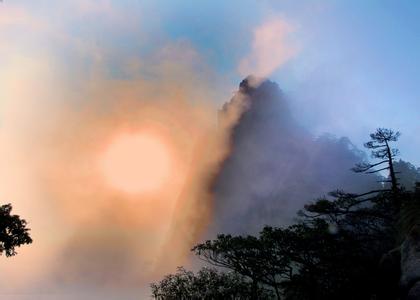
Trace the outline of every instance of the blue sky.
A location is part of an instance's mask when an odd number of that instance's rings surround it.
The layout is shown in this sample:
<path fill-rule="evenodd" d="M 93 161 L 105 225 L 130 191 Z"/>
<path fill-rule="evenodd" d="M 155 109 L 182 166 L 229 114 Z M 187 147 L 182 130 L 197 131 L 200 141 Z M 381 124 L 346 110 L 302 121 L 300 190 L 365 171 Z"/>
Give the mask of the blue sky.
<path fill-rule="evenodd" d="M 277 15 L 295 24 L 297 30 L 291 35 L 300 44 L 300 51 L 293 59 L 268 77 L 278 82 L 281 88 L 292 95 L 296 94 L 294 108 L 296 117 L 302 119 L 302 123 L 318 134 L 327 131 L 339 135 L 348 135 L 359 147 L 368 137 L 368 133 L 377 127 L 384 126 L 395 128 L 403 132 L 400 144 L 402 157 L 419 164 L 420 160 L 416 155 L 420 145 L 420 139 L 417 135 L 420 129 L 420 61 L 418 56 L 420 52 L 420 3 L 416 1 L 254 1 L 229 2 L 226 6 L 221 2 L 215 1 L 197 8 L 192 8 L 192 2 L 186 1 L 179 5 L 169 6 L 163 9 L 166 31 L 174 38 L 182 37 L 190 40 L 207 54 L 209 60 L 216 65 L 219 72 L 233 73 L 232 79 L 239 81 L 240 77 L 235 74 L 235 68 L 239 59 L 248 49 L 252 39 L 251 30 L 270 15 Z"/>

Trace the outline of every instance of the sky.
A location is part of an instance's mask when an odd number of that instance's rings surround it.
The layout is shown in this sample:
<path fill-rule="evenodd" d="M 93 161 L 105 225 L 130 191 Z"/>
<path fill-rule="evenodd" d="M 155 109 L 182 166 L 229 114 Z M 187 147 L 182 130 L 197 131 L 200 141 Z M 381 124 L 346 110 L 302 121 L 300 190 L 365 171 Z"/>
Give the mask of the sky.
<path fill-rule="evenodd" d="M 15 0 L 2 2 L 3 28 L 3 40 L 10 44 L 18 44 L 26 51 L 34 51 L 49 55 L 58 64 L 64 64 L 61 76 L 71 76 L 71 69 L 85 70 L 95 64 L 94 60 L 103 59 L 109 76 L 126 77 L 118 64 L 120 56 L 140 59 L 164 47 L 168 41 L 186 43 L 200 54 L 201 58 L 214 72 L 216 77 L 233 90 L 243 77 L 254 71 L 252 64 L 248 68 L 241 68 L 244 59 L 258 60 L 252 53 L 256 30 L 278 19 L 290 26 L 284 37 L 274 41 L 269 47 L 268 61 L 272 60 L 273 53 L 291 51 L 290 57 L 273 63 L 271 68 L 262 72 L 278 83 L 285 92 L 295 96 L 292 103 L 297 117 L 317 134 L 324 132 L 348 136 L 359 146 L 367 139 L 368 133 L 377 127 L 391 127 L 403 132 L 400 145 L 404 158 L 418 164 L 414 149 L 420 145 L 415 133 L 418 129 L 419 93 L 418 81 L 420 70 L 417 56 L 420 46 L 420 39 L 418 33 L 420 5 L 415 1 L 293 1 L 204 1 L 198 5 L 193 1 L 62 1 L 55 3 L 48 1 L 31 2 Z M 22 19 L 23 26 L 13 25 L 13 14 Z M 225 86 L 227 98 L 229 90 Z M 217 99 L 221 103 L 227 99 Z"/>
<path fill-rule="evenodd" d="M 234 111 L 226 127 L 218 128 L 217 111 L 235 94 L 242 79 L 251 74 L 270 79 L 278 84 L 284 95 L 296 124 L 315 137 L 326 133 L 339 137 L 346 137 L 359 149 L 377 127 L 386 127 L 401 131 L 402 135 L 398 144 L 402 158 L 419 166 L 420 130 L 420 60 L 420 3 L 416 1 L 263 1 L 188 1 L 80 0 L 46 1 L 5 0 L 0 3 L 0 161 L 4 167 L 0 171 L 0 197 L 13 203 L 15 211 L 29 219 L 35 243 L 20 250 L 17 257 L 2 261 L 0 266 L 9 272 L 10 282 L 0 284 L 0 293 L 27 295 L 31 293 L 90 291 L 97 285 L 111 289 L 134 290 L 126 299 L 144 292 L 137 289 L 188 260 L 186 249 L 204 233 L 212 219 L 211 196 L 208 191 L 209 174 L 214 174 L 229 152 L 228 127 L 236 122 L 238 114 Z M 166 186 L 152 192 L 133 190 L 106 180 L 116 175 L 101 171 L 101 164 L 112 166 L 127 158 L 121 139 L 131 147 L 151 145 L 140 165 L 154 160 L 167 161 L 162 174 L 155 168 L 158 180 L 149 184 Z M 169 249 L 174 253 L 170 258 L 163 254 Z M 113 149 L 119 149 L 115 159 Z"/>

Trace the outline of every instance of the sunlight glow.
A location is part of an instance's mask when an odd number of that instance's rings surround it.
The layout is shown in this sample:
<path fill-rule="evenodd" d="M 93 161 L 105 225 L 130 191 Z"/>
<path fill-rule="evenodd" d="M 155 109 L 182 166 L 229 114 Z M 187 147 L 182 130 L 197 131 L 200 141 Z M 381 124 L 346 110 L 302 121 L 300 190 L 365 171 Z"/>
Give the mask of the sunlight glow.
<path fill-rule="evenodd" d="M 136 193 L 151 192 L 161 187 L 169 177 L 171 166 L 169 151 L 167 146 L 156 136 L 145 133 L 138 133 L 136 134 L 124 134 L 117 137 L 110 143 L 100 159 L 100 166 L 103 174 L 106 180 L 112 187 L 128 193 Z"/>

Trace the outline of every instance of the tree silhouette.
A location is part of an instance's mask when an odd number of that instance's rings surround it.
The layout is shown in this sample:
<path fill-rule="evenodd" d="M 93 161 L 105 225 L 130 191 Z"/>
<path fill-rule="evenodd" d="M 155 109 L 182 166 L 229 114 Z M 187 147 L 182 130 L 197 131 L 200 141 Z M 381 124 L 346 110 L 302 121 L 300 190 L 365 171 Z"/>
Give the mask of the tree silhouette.
<path fill-rule="evenodd" d="M 356 166 L 356 171 L 370 173 L 389 170 L 391 187 L 359 194 L 348 193 L 338 190 L 307 205 L 298 213 L 297 223 L 286 227 L 264 227 L 258 236 L 250 236 L 219 234 L 216 239 L 208 240 L 193 247 L 192 251 L 200 258 L 214 267 L 226 269 L 231 274 L 235 274 L 246 282 L 250 297 L 231 297 L 219 298 L 215 296 L 210 299 L 270 299 L 303 300 L 322 299 L 327 300 L 340 299 L 344 300 L 399 299 L 420 299 L 420 226 L 420 183 L 413 189 L 405 190 L 399 187 L 393 161 L 398 152 L 388 145 L 398 139 L 399 134 L 387 129 L 378 129 L 371 137 L 373 141 L 366 143 L 367 148 L 372 149 L 372 157 L 382 159 L 377 163 L 364 163 Z M 216 284 L 212 286 L 208 284 L 215 294 L 223 285 Z M 184 289 L 186 293 L 184 298 L 193 299 L 191 289 Z M 189 285 L 196 280 L 194 276 L 187 278 Z M 374 168 L 383 164 L 386 166 L 378 170 Z M 163 280 L 156 287 L 163 287 Z M 408 177 L 406 182 L 413 182 Z M 162 297 L 157 299 L 174 299 Z"/>
<path fill-rule="evenodd" d="M 239 274 L 246 277 L 250 280 L 253 299 L 257 299 L 261 284 L 271 286 L 278 297 L 280 280 L 283 276 L 287 276 L 290 272 L 288 261 L 281 262 L 280 260 L 287 259 L 285 255 L 277 255 L 276 250 L 283 252 L 283 249 L 277 249 L 273 244 L 273 240 L 269 238 L 259 238 L 252 236 L 234 236 L 220 234 L 214 241 L 207 241 L 194 247 L 192 250 L 202 259 L 214 266 L 226 268 L 234 271 Z"/>
<path fill-rule="evenodd" d="M 231 272 L 221 272 L 215 269 L 204 267 L 195 274 L 180 267 L 175 274 L 166 275 L 160 282 L 151 284 L 152 296 L 156 299 L 174 300 L 183 299 L 206 299 L 210 300 L 219 299 L 267 299 L 272 298 L 271 292 L 259 287 L 256 298 L 253 295 L 252 286 L 246 278 L 237 273 Z"/>
<path fill-rule="evenodd" d="M 258 236 L 236 236 L 220 234 L 216 239 L 206 241 L 195 246 L 192 250 L 200 258 L 213 266 L 226 269 L 241 277 L 248 283 L 247 288 L 248 298 L 242 295 L 239 299 L 286 299 L 290 300 L 321 299 L 370 299 L 374 297 L 381 299 L 396 299 L 398 295 L 399 265 L 397 260 L 387 264 L 385 269 L 380 263 L 384 255 L 395 247 L 396 221 L 391 192 L 385 191 L 374 196 L 362 200 L 356 195 L 340 192 L 331 193 L 332 199 L 323 198 L 307 205 L 301 213 L 299 223 L 285 228 L 264 227 Z M 165 280 L 151 286 L 158 292 L 154 293 L 156 299 L 175 299 L 168 296 L 182 289 L 184 298 L 195 299 L 195 295 L 213 290 L 213 295 L 227 286 L 206 284 L 209 290 L 199 288 L 193 283 L 198 279 L 183 269 L 181 273 L 166 276 Z M 211 299 L 237 299 L 226 297 L 214 297 Z M 267 294 L 267 290 L 273 293 Z"/>
<path fill-rule="evenodd" d="M 0 254 L 5 253 L 6 256 L 13 256 L 17 254 L 15 247 L 19 247 L 24 244 L 29 244 L 33 242 L 29 234 L 29 230 L 26 226 L 27 224 L 25 220 L 20 218 L 18 215 L 11 215 L 12 208 L 11 204 L 8 204 L 0 206 Z"/>
<path fill-rule="evenodd" d="M 371 152 L 372 157 L 376 159 L 380 159 L 382 161 L 375 163 L 368 163 L 366 162 L 357 164 L 353 169 L 353 171 L 360 173 L 362 172 L 367 174 L 381 172 L 379 171 L 389 170 L 389 180 L 384 180 L 384 182 L 391 182 L 391 190 L 395 193 L 397 192 L 399 187 L 394 166 L 394 159 L 399 153 L 398 149 L 391 148 L 390 143 L 397 141 L 400 135 L 399 131 L 395 132 L 390 129 L 382 128 L 378 128 L 374 133 L 370 134 L 371 139 L 372 140 L 364 144 L 365 148 L 373 150 Z M 379 170 L 374 168 L 380 166 L 382 167 Z M 387 165 L 383 168 L 382 165 Z"/>
<path fill-rule="evenodd" d="M 354 195 L 341 192 L 334 192 L 331 199 L 322 198 L 311 204 L 307 205 L 301 213 L 299 223 L 285 228 L 264 227 L 258 236 L 242 236 L 220 235 L 214 240 L 209 240 L 194 247 L 193 250 L 200 258 L 214 266 L 226 268 L 249 279 L 253 288 L 253 299 L 257 298 L 258 289 L 265 287 L 273 291 L 274 299 L 332 299 L 369 299 L 386 295 L 396 295 L 398 291 L 398 270 L 397 275 L 385 273 L 379 266 L 383 255 L 395 247 L 395 220 L 392 207 L 393 203 L 390 192 L 380 193 L 374 197 L 367 198 L 362 201 Z M 387 283 L 386 287 L 379 287 L 386 279 Z"/>

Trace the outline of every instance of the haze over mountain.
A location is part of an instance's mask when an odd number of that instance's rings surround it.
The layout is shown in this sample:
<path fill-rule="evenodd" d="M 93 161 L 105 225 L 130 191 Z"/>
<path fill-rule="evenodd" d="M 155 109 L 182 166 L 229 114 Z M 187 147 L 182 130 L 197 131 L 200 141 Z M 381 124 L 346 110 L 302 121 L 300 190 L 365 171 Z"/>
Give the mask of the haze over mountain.
<path fill-rule="evenodd" d="M 215 200 L 215 215 L 212 227 L 212 232 L 253 233 L 258 231 L 266 224 L 285 224 L 290 222 L 298 209 L 302 208 L 303 204 L 322 196 L 331 191 L 339 189 L 356 193 L 366 191 L 379 186 L 377 175 L 363 175 L 353 173 L 350 169 L 357 163 L 367 159 L 366 154 L 354 146 L 348 138 L 334 136 L 326 134 L 319 137 L 313 136 L 291 116 L 287 96 L 282 92 L 277 83 L 267 80 L 262 81 L 250 76 L 241 82 L 237 93 L 223 108 L 219 116 L 221 120 L 240 105 L 245 110 L 232 129 L 231 138 L 231 153 L 222 165 L 214 186 Z"/>
<path fill-rule="evenodd" d="M 255 233 L 265 224 L 289 224 L 303 204 L 338 188 L 351 192 L 364 191 L 378 185 L 376 177 L 351 173 L 354 163 L 370 158 L 360 150 L 369 133 L 382 126 L 400 130 L 403 134 L 397 146 L 401 151 L 401 158 L 418 165 L 420 94 L 420 78 L 418 26 L 420 3 L 384 3 L 380 1 L 295 1 L 291 0 L 237 1 L 170 1 L 94 0 L 26 1 L 0 0 L 0 86 L 0 204 L 12 203 L 14 212 L 27 220 L 34 243 L 20 248 L 16 257 L 0 260 L 0 268 L 6 279 L 0 282 L 0 299 L 102 299 L 145 299 L 151 294 L 147 284 L 182 265 L 189 266 L 192 245 L 220 232 Z M 154 141 L 162 151 L 144 151 L 146 147 L 125 147 L 131 151 L 114 151 L 124 139 Z M 402 180 L 409 186 L 420 176 L 418 168 L 405 162 L 399 162 Z M 154 190 L 144 189 L 144 184 L 158 168 L 158 180 L 153 183 Z M 270 79 L 246 78 L 237 91 L 238 84 L 248 73 Z"/>

